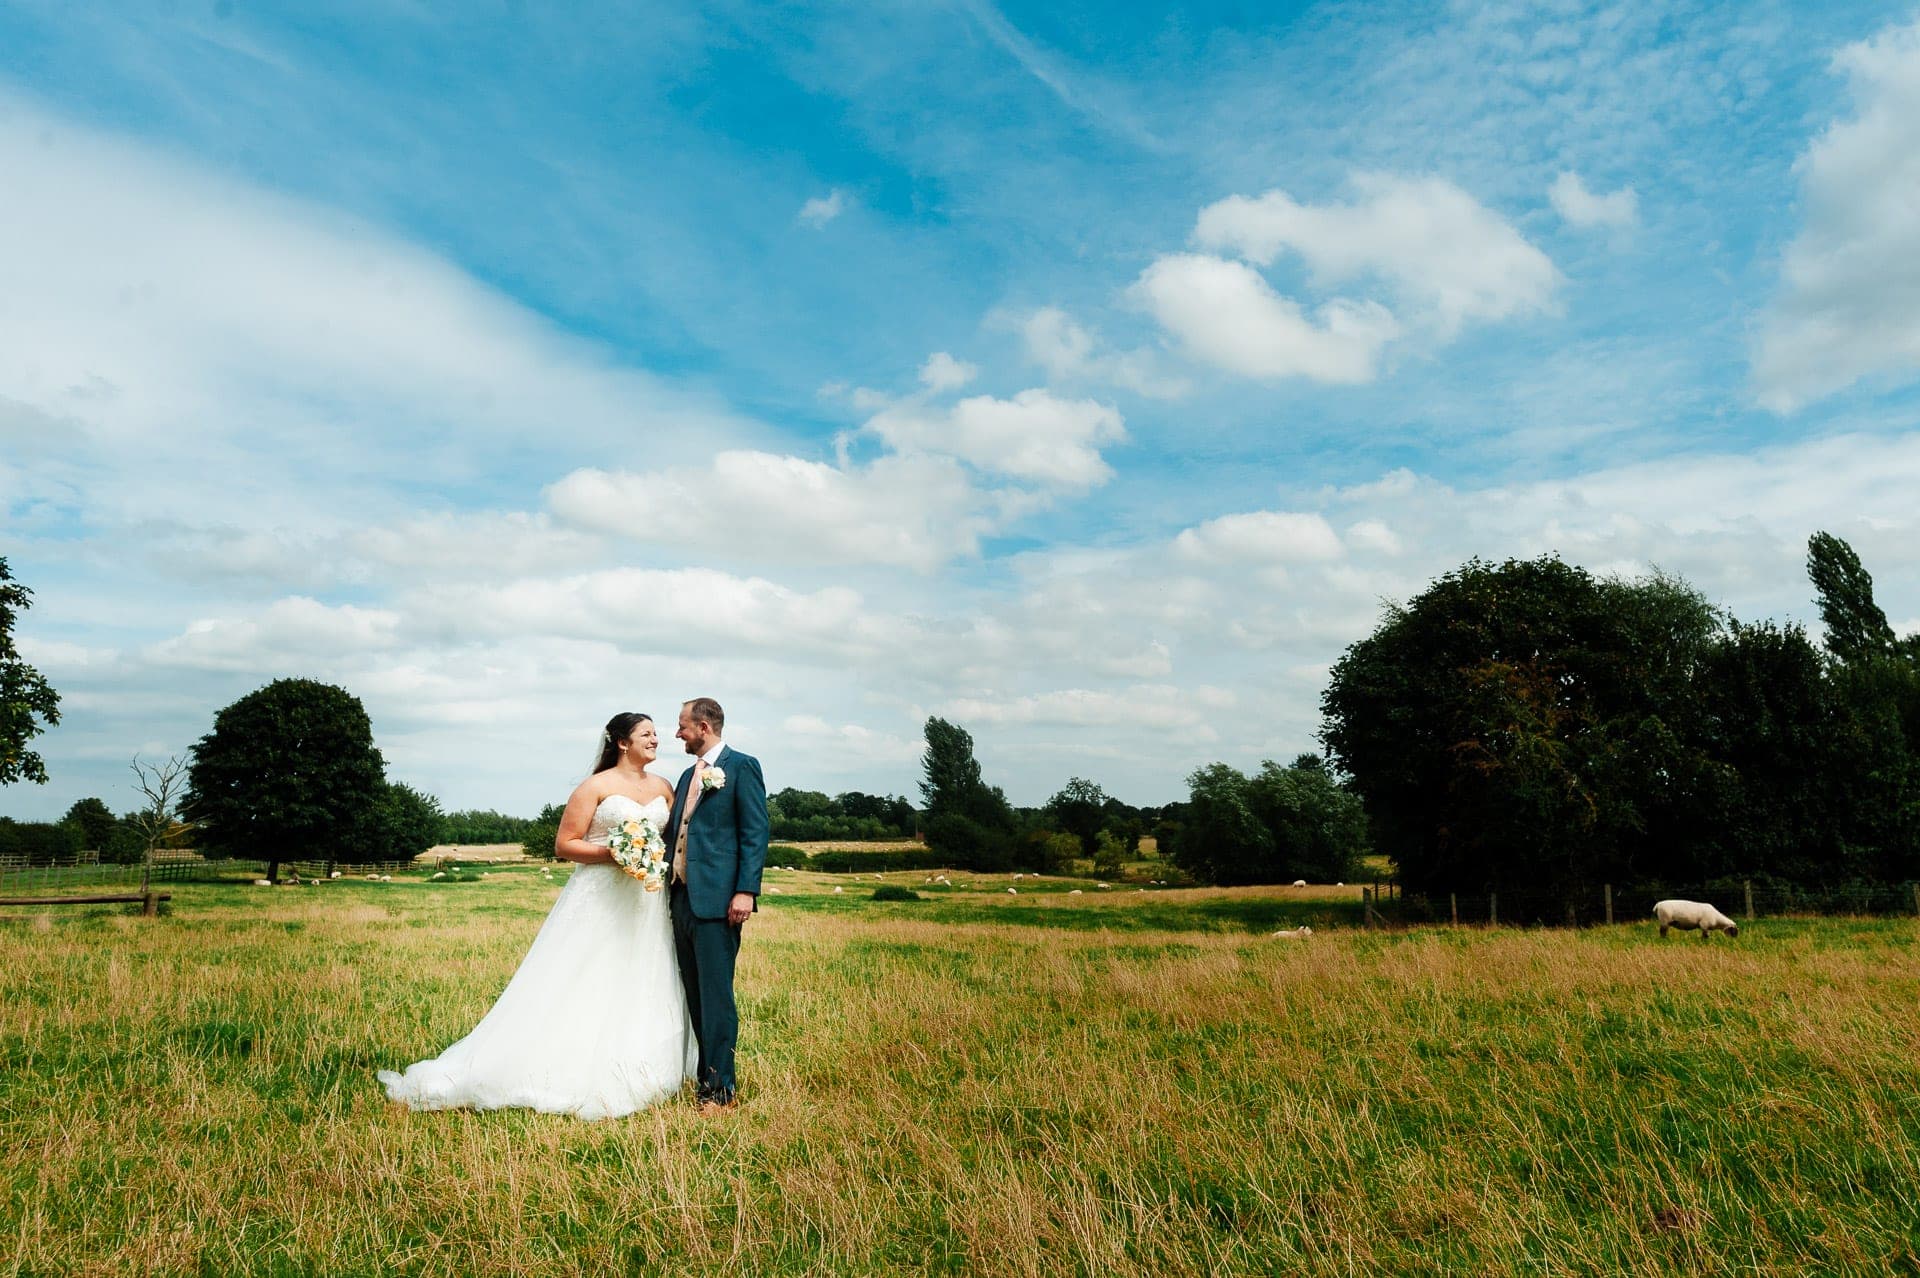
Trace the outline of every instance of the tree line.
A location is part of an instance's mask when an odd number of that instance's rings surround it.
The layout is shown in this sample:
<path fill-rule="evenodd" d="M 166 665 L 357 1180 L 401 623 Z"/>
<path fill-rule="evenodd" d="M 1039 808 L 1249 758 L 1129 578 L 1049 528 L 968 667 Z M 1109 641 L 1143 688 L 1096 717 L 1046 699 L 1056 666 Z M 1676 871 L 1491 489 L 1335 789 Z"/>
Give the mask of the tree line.
<path fill-rule="evenodd" d="M 1150 832 L 1174 863 L 1197 880 L 1222 884 L 1351 878 L 1369 850 L 1387 855 L 1410 893 L 1481 892 L 1506 884 L 1585 898 L 1601 883 L 1699 883 L 1735 876 L 1810 888 L 1920 880 L 1920 636 L 1897 637 L 1874 597 L 1872 578 L 1847 542 L 1822 531 L 1809 540 L 1806 563 L 1823 625 L 1817 644 L 1800 625 L 1739 621 L 1677 576 L 1597 577 L 1556 557 L 1463 564 L 1384 617 L 1334 665 L 1321 702 L 1324 751 L 1246 773 L 1216 761 L 1190 774 L 1188 800 L 1158 808 L 1133 808 L 1076 776 L 1039 808 L 1017 808 L 983 775 L 967 730 L 936 716 L 926 722 L 920 809 L 899 797 L 783 789 L 769 803 L 776 839 L 881 839 L 915 833 L 956 868 L 1056 872 L 1084 860 L 1099 874 L 1115 874 Z M 531 853 L 549 855 L 559 806 L 527 819 L 487 811 L 443 814 L 432 797 L 387 779 L 364 708 L 343 688 L 286 678 L 235 701 L 192 749 L 184 815 L 206 855 L 350 862 L 406 858 L 438 842 L 523 842 Z M 31 597 L 0 565 L 0 782 L 46 779 L 30 739 L 58 718 L 58 695 L 18 656 L 10 631 Z M 135 854 L 134 818 L 86 798 L 57 823 L 0 822 L 0 852 L 52 860 L 91 845 L 113 860 Z"/>
<path fill-rule="evenodd" d="M 1394 859 L 1407 892 L 1476 892 L 1521 883 L 1574 901 L 1603 883 L 1697 884 L 1737 876 L 1804 888 L 1920 879 L 1920 640 L 1897 638 L 1874 598 L 1871 577 L 1847 542 L 1823 532 L 1811 537 L 1806 558 L 1825 633 L 1818 644 L 1799 625 L 1737 620 L 1678 577 L 1598 578 L 1553 556 L 1494 564 L 1472 560 L 1387 616 L 1336 663 L 1323 699 L 1325 745 L 1365 806 L 1374 846 Z"/>

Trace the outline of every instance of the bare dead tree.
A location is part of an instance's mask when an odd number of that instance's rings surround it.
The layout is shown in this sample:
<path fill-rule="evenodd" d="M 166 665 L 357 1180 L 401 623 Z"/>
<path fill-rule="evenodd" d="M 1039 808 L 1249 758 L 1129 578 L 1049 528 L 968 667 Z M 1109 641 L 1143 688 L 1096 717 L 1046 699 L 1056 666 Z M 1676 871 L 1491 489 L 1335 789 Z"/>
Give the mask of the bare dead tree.
<path fill-rule="evenodd" d="M 149 889 L 155 849 L 172 846 L 189 827 L 178 819 L 175 809 L 187 783 L 187 760 L 182 756 L 174 755 L 159 763 L 145 764 L 136 754 L 130 766 L 137 776 L 136 784 L 146 801 L 146 806 L 128 818 L 144 843 L 141 890 L 144 913 L 153 914 L 155 902 Z"/>

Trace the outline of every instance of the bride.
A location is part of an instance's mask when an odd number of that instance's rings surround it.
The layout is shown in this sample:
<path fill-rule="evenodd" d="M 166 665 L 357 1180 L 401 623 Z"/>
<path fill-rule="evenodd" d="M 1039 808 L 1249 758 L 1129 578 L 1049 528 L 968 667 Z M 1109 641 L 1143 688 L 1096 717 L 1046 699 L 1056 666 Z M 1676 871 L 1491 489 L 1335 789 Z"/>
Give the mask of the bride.
<path fill-rule="evenodd" d="M 644 769 L 657 756 L 658 734 L 649 716 L 623 712 L 608 722 L 595 771 L 569 796 L 556 842 L 556 855 L 577 865 L 508 985 L 476 1027 L 437 1058 L 376 1075 L 391 1099 L 418 1109 L 522 1107 L 589 1118 L 624 1116 L 672 1095 L 695 1073 L 697 1051 L 677 966 L 665 891 L 651 891 L 616 865 L 605 841 L 616 823 L 642 815 L 664 830 L 673 787 Z"/>

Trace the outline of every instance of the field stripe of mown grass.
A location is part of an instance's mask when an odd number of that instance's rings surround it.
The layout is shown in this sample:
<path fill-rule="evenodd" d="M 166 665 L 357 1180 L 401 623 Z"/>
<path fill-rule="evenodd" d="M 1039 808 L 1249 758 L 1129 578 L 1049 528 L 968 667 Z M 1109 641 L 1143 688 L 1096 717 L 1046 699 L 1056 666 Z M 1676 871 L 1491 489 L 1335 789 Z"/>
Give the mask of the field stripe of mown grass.
<path fill-rule="evenodd" d="M 0 1111 L 5 1191 L 3 1273 L 615 1273 L 655 1267 L 764 1273 L 1898 1272 L 1920 1263 L 1920 965 L 1912 921 L 1807 920 L 1756 925 L 1732 944 L 1660 943 L 1645 926 L 1577 933 L 1324 930 L 1302 944 L 1265 938 L 1254 894 L 1167 893 L 1099 903 L 770 901 L 742 952 L 744 1109 L 728 1121 L 701 1121 L 685 1103 L 600 1125 L 522 1112 L 415 1114 L 386 1105 L 371 1071 L 435 1052 L 471 1027 L 516 964 L 557 887 L 526 877 L 451 887 L 399 883 L 310 889 L 186 888 L 158 921 L 70 907 L 0 924 Z"/>

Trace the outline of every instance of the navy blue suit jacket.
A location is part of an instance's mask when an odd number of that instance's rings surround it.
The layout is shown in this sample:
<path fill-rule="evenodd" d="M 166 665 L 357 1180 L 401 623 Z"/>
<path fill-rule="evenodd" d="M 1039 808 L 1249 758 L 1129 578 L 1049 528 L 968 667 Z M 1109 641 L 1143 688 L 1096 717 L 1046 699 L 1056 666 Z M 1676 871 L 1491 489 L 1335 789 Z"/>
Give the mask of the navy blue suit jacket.
<path fill-rule="evenodd" d="M 756 896 L 756 908 L 768 848 L 769 828 L 765 782 L 759 761 L 724 744 L 714 763 L 725 775 L 725 784 L 702 795 L 688 822 L 686 888 L 694 917 L 705 919 L 725 918 L 733 894 L 743 892 Z M 695 769 L 689 767 L 677 782 L 673 806 L 663 835 L 670 855 L 687 811 L 688 792 Z"/>

